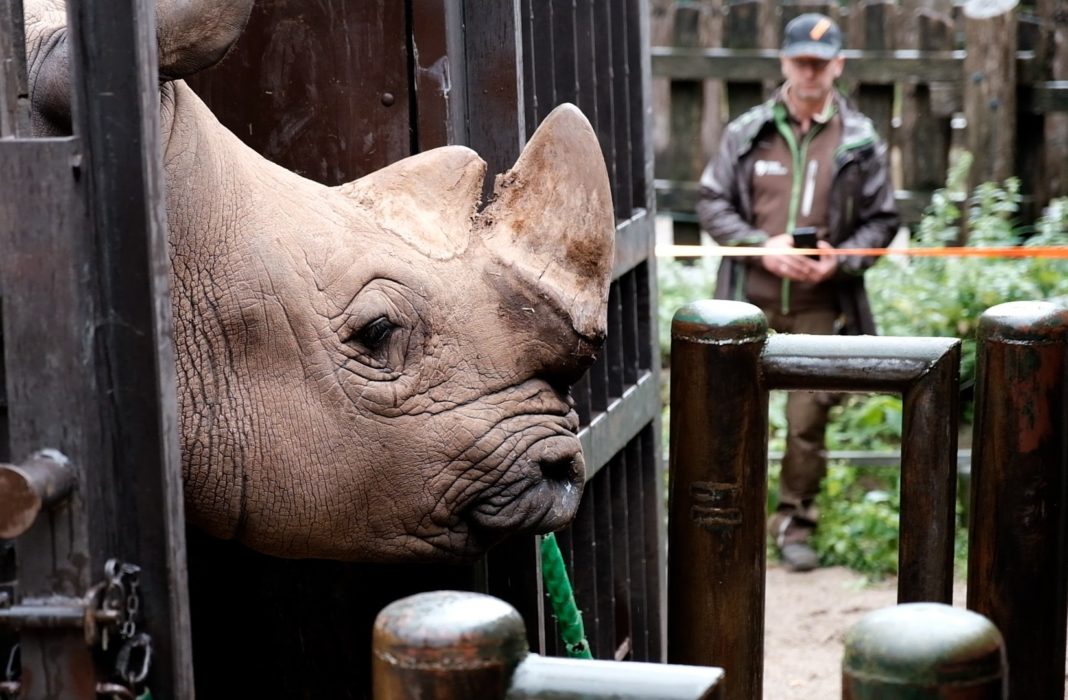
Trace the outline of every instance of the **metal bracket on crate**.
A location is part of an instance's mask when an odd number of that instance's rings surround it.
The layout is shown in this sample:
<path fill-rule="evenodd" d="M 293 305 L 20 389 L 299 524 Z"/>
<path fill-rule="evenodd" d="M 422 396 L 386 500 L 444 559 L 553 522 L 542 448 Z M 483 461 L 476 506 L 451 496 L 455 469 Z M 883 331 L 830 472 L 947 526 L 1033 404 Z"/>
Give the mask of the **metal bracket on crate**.
<path fill-rule="evenodd" d="M 0 591 L 0 629 L 25 630 L 66 628 L 82 629 L 86 645 L 97 649 L 114 662 L 112 674 L 116 681 L 98 683 L 97 692 L 108 697 L 136 697 L 135 689 L 145 681 L 151 663 L 152 645 L 150 636 L 137 630 L 141 603 L 139 584 L 140 567 L 110 558 L 105 566 L 105 580 L 93 586 L 84 597 L 56 596 L 24 599 L 17 605 L 12 604 L 11 595 Z M 13 670 L 9 669 L 8 677 L 0 687 L 0 697 L 17 696 L 19 688 Z"/>

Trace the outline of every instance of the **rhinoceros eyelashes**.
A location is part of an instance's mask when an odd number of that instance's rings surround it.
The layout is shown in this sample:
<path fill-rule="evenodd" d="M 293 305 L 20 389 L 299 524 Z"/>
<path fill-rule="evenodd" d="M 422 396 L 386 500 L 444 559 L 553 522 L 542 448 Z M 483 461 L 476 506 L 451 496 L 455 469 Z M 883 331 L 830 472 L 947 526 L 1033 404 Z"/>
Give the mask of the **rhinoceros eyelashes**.
<path fill-rule="evenodd" d="M 374 319 L 357 330 L 346 340 L 347 344 L 357 343 L 370 353 L 375 354 L 385 346 L 396 327 L 388 318 L 383 316 Z"/>

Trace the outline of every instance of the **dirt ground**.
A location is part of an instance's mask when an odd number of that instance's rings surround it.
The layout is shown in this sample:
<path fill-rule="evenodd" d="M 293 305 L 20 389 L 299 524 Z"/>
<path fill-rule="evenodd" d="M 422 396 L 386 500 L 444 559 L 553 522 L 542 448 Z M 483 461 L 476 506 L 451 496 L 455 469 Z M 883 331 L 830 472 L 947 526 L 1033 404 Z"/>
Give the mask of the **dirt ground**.
<path fill-rule="evenodd" d="M 845 632 L 868 611 L 896 604 L 896 579 L 865 586 L 861 576 L 842 567 L 825 568 L 801 574 L 787 572 L 781 566 L 769 564 L 766 586 L 764 700 L 835 700 L 841 697 L 840 668 Z M 966 598 L 963 582 L 955 586 L 954 603 L 961 606 Z"/>

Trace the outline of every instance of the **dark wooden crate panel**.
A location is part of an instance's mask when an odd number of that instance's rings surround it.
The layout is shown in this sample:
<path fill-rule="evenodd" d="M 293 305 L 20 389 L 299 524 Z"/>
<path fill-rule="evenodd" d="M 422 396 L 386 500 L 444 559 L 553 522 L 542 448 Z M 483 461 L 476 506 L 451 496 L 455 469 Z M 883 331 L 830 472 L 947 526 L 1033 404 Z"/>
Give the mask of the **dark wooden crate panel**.
<path fill-rule="evenodd" d="M 223 62 L 188 81 L 221 121 L 249 146 L 275 163 L 330 186 L 350 181 L 412 153 L 409 112 L 409 82 L 405 3 L 382 0 L 313 3 L 294 0 L 262 0 L 256 3 L 249 26 Z"/>

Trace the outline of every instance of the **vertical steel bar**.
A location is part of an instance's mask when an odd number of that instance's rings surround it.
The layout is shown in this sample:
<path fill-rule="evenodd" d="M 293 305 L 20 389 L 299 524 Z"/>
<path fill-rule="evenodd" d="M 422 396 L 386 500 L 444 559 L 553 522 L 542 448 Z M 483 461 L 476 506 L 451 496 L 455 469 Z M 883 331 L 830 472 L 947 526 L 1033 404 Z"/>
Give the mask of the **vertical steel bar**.
<path fill-rule="evenodd" d="M 960 344 L 952 344 L 921 377 L 903 389 L 903 421 L 899 527 L 898 602 L 952 602 L 954 540 L 956 520 L 957 437 L 959 417 L 959 378 Z"/>
<path fill-rule="evenodd" d="M 993 307 L 981 317 L 978 332 L 977 388 L 972 475 L 972 504 L 968 574 L 968 607 L 990 618 L 1005 636 L 1010 671 L 1010 698 L 1062 698 L 1066 635 L 1066 583 L 1065 530 L 1068 463 L 1068 309 L 1044 302 L 1014 302 Z"/>
<path fill-rule="evenodd" d="M 725 698 L 757 698 L 762 692 L 767 471 L 768 394 L 760 374 L 761 356 L 767 337 L 767 320 L 757 307 L 745 303 L 701 301 L 681 308 L 673 317 L 672 332 L 669 564 L 668 658 L 670 662 L 722 666 L 726 673 Z"/>

